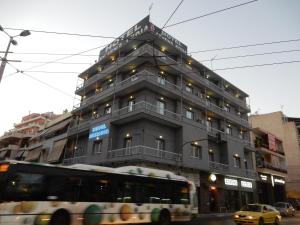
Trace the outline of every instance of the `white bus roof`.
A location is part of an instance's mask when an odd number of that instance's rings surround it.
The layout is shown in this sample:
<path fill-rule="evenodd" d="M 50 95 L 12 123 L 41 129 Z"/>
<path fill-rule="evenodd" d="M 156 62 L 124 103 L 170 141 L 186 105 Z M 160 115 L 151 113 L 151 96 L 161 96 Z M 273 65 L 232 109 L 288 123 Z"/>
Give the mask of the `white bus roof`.
<path fill-rule="evenodd" d="M 99 166 L 94 165 L 82 164 L 75 164 L 68 166 L 57 165 L 42 163 L 33 163 L 25 161 L 7 160 L 5 160 L 1 162 L 7 162 L 11 164 L 16 164 L 37 165 L 41 166 L 52 167 L 70 169 L 84 170 L 89 171 L 103 172 L 120 174 L 133 175 L 148 177 L 176 180 L 185 181 L 189 181 L 185 177 L 177 175 L 174 173 L 170 171 L 143 167 L 137 166 L 126 166 L 115 168 Z"/>

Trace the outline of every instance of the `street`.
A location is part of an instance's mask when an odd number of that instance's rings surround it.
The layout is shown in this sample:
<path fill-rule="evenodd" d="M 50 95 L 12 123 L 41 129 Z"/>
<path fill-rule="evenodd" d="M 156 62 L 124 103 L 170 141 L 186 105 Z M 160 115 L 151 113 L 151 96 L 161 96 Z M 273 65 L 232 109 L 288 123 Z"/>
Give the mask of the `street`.
<path fill-rule="evenodd" d="M 216 218 L 203 218 L 192 221 L 188 223 L 185 223 L 185 225 L 236 225 L 230 217 L 224 218 L 220 218 L 214 217 Z M 279 224 L 284 225 L 300 225 L 300 213 L 299 211 L 295 217 L 283 217 L 281 223 Z"/>

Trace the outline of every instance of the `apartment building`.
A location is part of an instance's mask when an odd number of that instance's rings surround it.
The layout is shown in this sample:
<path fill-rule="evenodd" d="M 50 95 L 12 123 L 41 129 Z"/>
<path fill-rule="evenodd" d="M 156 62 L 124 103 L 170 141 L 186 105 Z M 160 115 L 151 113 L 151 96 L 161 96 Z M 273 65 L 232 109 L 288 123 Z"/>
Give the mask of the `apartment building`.
<path fill-rule="evenodd" d="M 282 140 L 283 147 L 287 162 L 287 169 L 288 175 L 286 181 L 286 190 L 288 198 L 296 198 L 300 199 L 300 172 L 299 174 L 300 166 L 299 129 L 299 118 L 292 118 L 286 117 L 283 113 L 279 111 L 280 112 L 266 113 L 268 114 L 250 115 L 250 121 L 253 127 L 259 127 L 275 135 Z"/>
<path fill-rule="evenodd" d="M 256 153 L 256 169 L 258 173 L 257 189 L 258 197 L 258 201 L 261 203 L 269 204 L 273 205 L 275 202 L 286 201 L 286 189 L 285 184 L 287 176 L 287 164 L 283 147 L 282 140 L 277 137 L 269 132 L 265 131 L 260 128 L 253 128 L 251 133 L 253 139 L 255 143 Z"/>
<path fill-rule="evenodd" d="M 251 111 L 247 102 L 248 95 L 238 88 L 188 55 L 186 45 L 160 29 L 149 21 L 147 16 L 106 47 L 100 51 L 98 62 L 80 74 L 79 78 L 82 82 L 78 84 L 75 93 L 81 99 L 72 111 L 75 121 L 69 128 L 67 149 L 63 160 L 64 164 L 82 163 L 109 166 L 136 165 L 166 169 L 182 174 L 194 181 L 198 188 L 199 208 L 201 212 L 215 212 L 235 210 L 245 203 L 254 201 L 255 181 L 256 177 L 255 166 L 253 162 L 255 149 L 250 140 L 250 127 L 247 114 Z"/>
<path fill-rule="evenodd" d="M 23 117 L 20 123 L 14 124 L 14 129 L 4 133 L 4 135 L 0 137 L 0 160 L 5 158 L 22 160 L 25 155 L 23 154 L 29 145 L 29 140 L 33 137 L 42 129 L 43 129 L 46 123 L 58 117 L 52 112 L 47 112 L 42 114 L 36 113 L 31 113 Z"/>

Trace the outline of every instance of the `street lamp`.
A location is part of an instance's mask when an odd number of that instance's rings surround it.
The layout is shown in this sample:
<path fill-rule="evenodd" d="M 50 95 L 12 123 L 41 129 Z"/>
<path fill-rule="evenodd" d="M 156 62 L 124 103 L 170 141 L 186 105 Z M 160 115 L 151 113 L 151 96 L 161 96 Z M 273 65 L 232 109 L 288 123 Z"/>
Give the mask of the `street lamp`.
<path fill-rule="evenodd" d="M 13 39 L 16 37 L 20 36 L 24 37 L 29 35 L 31 34 L 29 30 L 23 30 L 19 35 L 13 36 L 9 35 L 0 24 L 0 31 L 4 32 L 10 39 L 9 40 L 9 41 L 4 57 L 3 56 L 0 68 L 0 84 L 2 79 L 2 78 L 7 61 L 7 57 L 9 50 L 11 44 L 16 45 L 17 45 L 17 41 Z"/>

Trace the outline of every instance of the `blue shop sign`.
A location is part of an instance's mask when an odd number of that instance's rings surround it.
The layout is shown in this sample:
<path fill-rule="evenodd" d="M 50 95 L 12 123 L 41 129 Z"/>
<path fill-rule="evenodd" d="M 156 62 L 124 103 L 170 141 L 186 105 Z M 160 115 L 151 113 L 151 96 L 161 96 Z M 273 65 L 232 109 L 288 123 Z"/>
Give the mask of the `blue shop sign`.
<path fill-rule="evenodd" d="M 89 135 L 89 140 L 94 139 L 98 137 L 101 137 L 109 134 L 109 130 L 105 124 L 102 124 L 93 128 L 92 129 Z"/>

